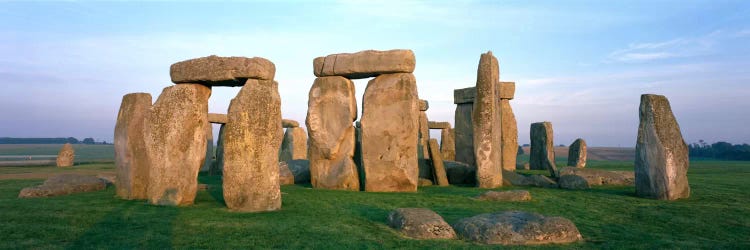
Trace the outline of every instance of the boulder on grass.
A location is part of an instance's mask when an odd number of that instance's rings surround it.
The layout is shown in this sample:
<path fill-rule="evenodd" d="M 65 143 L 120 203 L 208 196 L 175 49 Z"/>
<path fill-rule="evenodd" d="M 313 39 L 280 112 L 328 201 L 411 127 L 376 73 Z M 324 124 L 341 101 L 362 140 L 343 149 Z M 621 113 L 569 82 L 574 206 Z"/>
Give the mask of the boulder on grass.
<path fill-rule="evenodd" d="M 428 209 L 420 208 L 398 208 L 390 213 L 388 217 L 388 222 L 389 226 L 398 230 L 408 237 L 419 239 L 450 239 L 455 238 L 456 234 L 452 227 L 444 221 L 442 217 L 436 213 Z"/>
<path fill-rule="evenodd" d="M 19 198 L 42 197 L 47 197 L 65 195 L 76 193 L 99 191 L 105 189 L 107 185 L 105 181 L 99 178 L 94 176 L 74 174 L 62 174 L 48 178 L 43 184 L 38 186 L 25 188 L 21 190 L 18 196 Z"/>
<path fill-rule="evenodd" d="M 563 189 L 575 189 L 579 190 L 590 189 L 592 185 L 588 180 L 580 176 L 574 175 L 562 175 L 558 180 L 559 187 Z M 594 186 L 597 183 L 593 183 Z"/>
<path fill-rule="evenodd" d="M 519 211 L 506 211 L 506 212 L 482 214 L 473 217 L 462 219 L 454 225 L 455 231 L 464 239 L 483 244 L 516 245 L 530 245 L 570 243 L 582 240 L 582 237 L 574 223 L 567 219 L 560 217 L 546 217 L 538 214 Z"/>
<path fill-rule="evenodd" d="M 444 166 L 448 180 L 450 184 L 468 184 L 472 185 L 476 183 L 476 167 L 461 162 L 449 161 L 444 161 Z"/>

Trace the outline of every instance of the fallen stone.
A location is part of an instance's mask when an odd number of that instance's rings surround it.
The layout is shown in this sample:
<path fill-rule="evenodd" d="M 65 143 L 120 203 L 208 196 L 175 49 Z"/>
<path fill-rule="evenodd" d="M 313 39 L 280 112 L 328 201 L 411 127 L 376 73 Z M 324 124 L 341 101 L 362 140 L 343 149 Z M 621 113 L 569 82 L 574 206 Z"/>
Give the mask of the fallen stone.
<path fill-rule="evenodd" d="M 531 175 L 526 177 L 526 181 L 528 184 L 526 185 L 533 186 L 547 188 L 557 188 L 559 187 L 558 183 L 548 177 L 547 177 L 543 175 Z"/>
<path fill-rule="evenodd" d="M 74 165 L 75 154 L 75 150 L 74 149 L 70 143 L 67 143 L 63 145 L 58 153 L 56 160 L 56 166 L 59 167 L 70 167 Z"/>
<path fill-rule="evenodd" d="M 546 217 L 538 214 L 519 211 L 507 211 L 498 213 L 482 214 L 460 220 L 453 227 L 460 237 L 474 242 L 485 244 L 514 245 L 530 245 L 551 244 L 570 243 L 582 240 L 582 237 L 574 223 L 567 219 L 560 217 Z"/>
<path fill-rule="evenodd" d="M 256 57 L 251 58 L 241 57 L 221 57 L 213 55 L 211 56 L 198 58 L 182 61 L 171 65 L 170 70 L 170 74 L 172 82 L 177 83 L 198 83 L 213 86 L 243 86 L 247 79 L 274 80 L 275 71 L 275 65 L 270 61 L 264 58 Z"/>
<path fill-rule="evenodd" d="M 282 139 L 283 131 L 281 124 L 281 102 L 278 90 L 278 84 L 274 81 L 249 79 L 231 102 L 228 111 L 228 120 L 224 145 L 223 190 L 223 196 L 228 208 L 233 211 L 248 212 L 272 211 L 280 209 L 282 205 L 279 180 L 278 154 Z"/>
<path fill-rule="evenodd" d="M 688 182 L 687 173 L 689 166 L 688 149 L 681 134 L 680 128 L 672 112 L 670 104 L 665 96 L 648 94 L 643 94 L 641 98 L 639 112 L 640 122 L 636 147 L 635 172 L 635 178 L 636 194 L 641 197 L 652 198 L 664 200 L 673 200 L 690 197 L 690 188 Z"/>
<path fill-rule="evenodd" d="M 476 98 L 474 103 L 472 117 L 473 125 L 474 147 L 474 152 L 477 170 L 477 186 L 481 188 L 494 188 L 502 186 L 502 174 L 501 127 L 500 112 L 497 97 L 497 83 L 499 79 L 499 67 L 497 59 L 492 55 L 492 51 L 481 55 L 478 68 L 476 87 Z"/>
<path fill-rule="evenodd" d="M 579 189 L 577 190 L 590 189 L 592 185 L 588 181 L 588 180 L 580 176 L 574 175 L 563 175 L 558 178 L 558 183 L 560 188 L 565 189 Z"/>
<path fill-rule="evenodd" d="M 116 176 L 120 181 L 116 186 L 116 192 L 117 196 L 125 199 L 146 199 L 149 174 L 149 168 L 145 145 L 144 121 L 152 105 L 152 98 L 150 94 L 146 93 L 133 93 L 123 96 L 116 122 L 114 137 L 114 141 Z"/>
<path fill-rule="evenodd" d="M 227 115 L 225 114 L 212 113 L 208 113 L 208 117 L 207 115 L 208 121 L 209 123 L 222 124 L 226 124 L 228 119 Z"/>
<path fill-rule="evenodd" d="M 342 76 L 351 79 L 358 79 L 378 76 L 382 74 L 403 73 L 411 73 L 414 71 L 416 62 L 414 54 L 411 50 L 391 50 L 385 51 L 368 50 L 355 53 L 346 53 L 327 55 L 329 56 L 315 58 L 313 62 L 315 76 L 319 77 L 330 76 Z"/>
<path fill-rule="evenodd" d="M 454 134 L 454 130 L 450 128 L 446 129 L 441 129 L 441 142 L 440 147 L 441 153 L 443 157 L 443 160 L 455 161 L 456 156 L 455 143 Z"/>
<path fill-rule="evenodd" d="M 585 140 L 578 138 L 569 146 L 568 161 L 567 165 L 573 167 L 580 168 L 584 168 L 586 164 L 587 158 L 587 148 Z"/>
<path fill-rule="evenodd" d="M 532 200 L 530 192 L 523 190 L 513 190 L 509 191 L 489 191 L 482 194 L 476 197 L 476 199 L 486 201 L 528 201 Z"/>
<path fill-rule="evenodd" d="M 530 133 L 531 141 L 530 158 L 530 167 L 534 170 L 548 170 L 553 177 L 557 177 L 557 170 L 555 160 L 552 124 L 549 122 L 540 122 L 536 123 L 532 123 Z"/>
<path fill-rule="evenodd" d="M 526 176 L 525 176 L 512 171 L 503 170 L 503 179 L 504 185 L 511 186 L 530 186 L 531 180 L 530 182 Z"/>
<path fill-rule="evenodd" d="M 289 119 L 282 119 L 282 127 L 285 128 L 294 128 L 299 127 L 299 123 L 297 121 Z"/>
<path fill-rule="evenodd" d="M 451 124 L 448 122 L 443 122 L 429 121 L 428 124 L 429 129 L 449 129 L 451 128 Z"/>
<path fill-rule="evenodd" d="M 197 177 L 206 155 L 206 141 L 208 100 L 211 94 L 211 88 L 198 84 L 178 84 L 164 89 L 154 104 L 145 119 L 145 141 L 149 172 L 147 194 L 149 203 L 157 205 L 192 205 L 196 196 Z"/>
<path fill-rule="evenodd" d="M 279 158 L 280 161 L 285 161 L 301 159 L 307 159 L 307 155 L 308 151 L 307 146 L 308 143 L 306 131 L 300 127 L 292 127 L 286 129 L 282 142 L 281 147 Z"/>
<path fill-rule="evenodd" d="M 416 80 L 412 74 L 402 73 L 398 74 L 385 74 L 377 77 L 369 82 L 363 97 L 363 114 L 361 119 L 363 167 L 365 171 L 365 190 L 371 192 L 415 192 L 417 188 L 418 170 L 417 145 L 419 124 L 418 97 L 417 93 Z"/>
<path fill-rule="evenodd" d="M 390 213 L 388 217 L 388 225 L 393 228 L 399 231 L 408 237 L 419 239 L 450 239 L 455 238 L 456 234 L 452 227 L 444 221 L 442 217 L 436 213 L 428 209 L 420 208 L 398 208 Z"/>
<path fill-rule="evenodd" d="M 449 186 L 449 180 L 448 180 L 441 153 L 440 154 L 438 143 L 436 139 L 429 139 L 429 150 L 431 155 L 433 170 L 434 178 L 439 186 Z"/>
<path fill-rule="evenodd" d="M 278 163 L 279 171 L 279 184 L 282 185 L 291 185 L 295 184 L 294 176 L 290 169 L 286 161 L 282 161 Z"/>
<path fill-rule="evenodd" d="M 579 176 L 587 180 L 589 184 L 594 185 L 634 185 L 634 172 L 628 171 L 611 171 L 595 169 L 586 168 L 582 169 L 573 167 L 567 167 L 560 169 L 560 176 L 570 175 L 574 175 Z"/>
<path fill-rule="evenodd" d="M 476 167 L 461 162 L 449 161 L 444 161 L 444 165 L 446 172 L 447 177 L 450 184 L 468 184 L 472 185 L 476 184 Z"/>
<path fill-rule="evenodd" d="M 49 178 L 41 185 L 38 186 L 25 188 L 20 191 L 18 198 L 47 197 L 66 195 L 77 193 L 98 191 L 106 188 L 106 183 L 101 179 L 94 176 L 74 174 L 60 174 Z"/>
<path fill-rule="evenodd" d="M 431 180 L 423 178 L 419 178 L 418 181 L 418 186 L 421 187 L 428 186 L 432 186 L 433 184 L 433 182 Z"/>

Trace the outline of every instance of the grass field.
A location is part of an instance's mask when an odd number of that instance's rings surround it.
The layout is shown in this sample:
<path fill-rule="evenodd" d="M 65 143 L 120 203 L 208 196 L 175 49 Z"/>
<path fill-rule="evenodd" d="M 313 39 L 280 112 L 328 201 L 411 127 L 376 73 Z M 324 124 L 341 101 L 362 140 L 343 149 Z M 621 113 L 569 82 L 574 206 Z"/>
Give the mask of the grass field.
<path fill-rule="evenodd" d="M 0 156 L 14 155 L 17 156 L 52 155 L 56 156 L 63 145 L 61 144 L 0 144 Z M 75 151 L 75 162 L 78 163 L 99 162 L 114 161 L 114 145 L 98 145 L 74 144 L 73 147 Z"/>
<path fill-rule="evenodd" d="M 223 204 L 220 176 L 199 176 L 199 182 L 209 184 L 209 190 L 198 192 L 195 205 L 186 207 L 161 207 L 148 205 L 141 201 L 126 201 L 115 198 L 113 186 L 104 191 L 49 198 L 17 199 L 17 193 L 24 187 L 40 184 L 44 180 L 0 180 L 0 248 L 42 248 L 46 249 L 115 248 L 306 248 L 333 249 L 394 248 L 495 248 L 459 240 L 415 240 L 402 237 L 386 225 L 386 217 L 391 210 L 401 207 L 423 207 L 433 209 L 450 223 L 482 213 L 510 210 L 523 210 L 551 216 L 562 216 L 574 221 L 586 241 L 570 245 L 551 245 L 532 248 L 701 248 L 750 248 L 750 170 L 750 162 L 697 161 L 692 163 L 689 173 L 692 195 L 690 199 L 670 202 L 645 199 L 634 197 L 634 188 L 611 186 L 582 191 L 535 188 L 506 187 L 499 190 L 528 189 L 534 198 L 532 202 L 487 202 L 470 199 L 486 190 L 468 187 L 425 187 L 414 193 L 375 193 L 317 190 L 301 185 L 283 186 L 283 207 L 281 211 L 252 214 L 230 213 Z M 49 167 L 19 168 L 0 168 L 0 176 L 23 172 L 48 172 L 112 171 L 113 164 L 90 164 L 63 170 Z M 615 170 L 632 170 L 632 162 L 592 161 L 588 167 Z"/>

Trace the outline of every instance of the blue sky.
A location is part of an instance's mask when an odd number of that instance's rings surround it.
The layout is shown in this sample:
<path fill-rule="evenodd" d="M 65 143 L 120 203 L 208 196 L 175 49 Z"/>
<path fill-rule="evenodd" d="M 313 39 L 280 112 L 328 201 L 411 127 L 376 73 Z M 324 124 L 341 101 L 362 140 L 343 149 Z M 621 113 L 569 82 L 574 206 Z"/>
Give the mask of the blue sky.
<path fill-rule="evenodd" d="M 637 135 L 639 95 L 643 93 L 663 94 L 669 98 L 687 143 L 700 140 L 750 143 L 750 99 L 750 1 L 339 1 L 157 2 L 74 2 L 0 2 L 0 136 L 27 137 L 90 137 L 110 141 L 122 95 L 133 92 L 149 92 L 156 99 L 162 88 L 170 86 L 169 67 L 174 62 L 206 55 L 264 57 L 276 63 L 283 117 L 304 122 L 308 91 L 313 81 L 312 60 L 317 56 L 370 49 L 413 49 L 417 58 L 416 74 L 420 98 L 430 100 L 429 120 L 453 122 L 452 89 L 474 86 L 479 55 L 490 49 L 499 60 L 501 80 L 517 82 L 516 99 L 511 102 L 518 120 L 520 143 L 528 143 L 529 123 L 550 120 L 554 127 L 556 144 L 569 144 L 577 137 L 586 138 L 590 146 L 633 146 Z M 210 112 L 224 113 L 238 88 L 214 88 L 209 107 Z M 355 81 L 360 102 L 367 79 Z"/>

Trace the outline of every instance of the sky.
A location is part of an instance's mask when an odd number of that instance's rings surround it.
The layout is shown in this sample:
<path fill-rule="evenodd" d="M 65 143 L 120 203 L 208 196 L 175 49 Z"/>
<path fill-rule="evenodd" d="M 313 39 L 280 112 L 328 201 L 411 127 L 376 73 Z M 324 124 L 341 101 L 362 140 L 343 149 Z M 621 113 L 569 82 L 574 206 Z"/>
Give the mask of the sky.
<path fill-rule="evenodd" d="M 687 142 L 711 142 L 750 143 L 750 6 L 750 1 L 286 1 L 180 2 L 128 1 L 0 2 L 0 137 L 90 137 L 111 142 L 122 95 L 135 92 L 151 93 L 155 101 L 162 89 L 171 85 L 168 68 L 175 62 L 209 55 L 263 57 L 275 63 L 283 116 L 304 123 L 309 90 L 314 80 L 312 62 L 315 57 L 366 50 L 412 49 L 417 59 L 415 74 L 420 98 L 430 102 L 429 120 L 454 122 L 453 89 L 475 86 L 479 55 L 490 50 L 499 59 L 501 81 L 516 81 L 515 99 L 511 101 L 518 123 L 520 144 L 529 143 L 529 127 L 532 122 L 549 121 L 553 123 L 556 144 L 570 144 L 577 138 L 585 138 L 589 146 L 610 146 L 633 147 L 637 136 L 639 95 L 646 93 L 666 95 Z M 229 103 L 240 88 L 215 87 L 209 102 L 209 112 L 226 113 Z M 359 110 L 368 79 L 355 80 Z"/>

